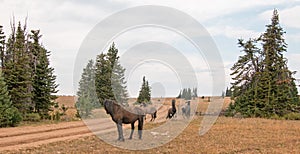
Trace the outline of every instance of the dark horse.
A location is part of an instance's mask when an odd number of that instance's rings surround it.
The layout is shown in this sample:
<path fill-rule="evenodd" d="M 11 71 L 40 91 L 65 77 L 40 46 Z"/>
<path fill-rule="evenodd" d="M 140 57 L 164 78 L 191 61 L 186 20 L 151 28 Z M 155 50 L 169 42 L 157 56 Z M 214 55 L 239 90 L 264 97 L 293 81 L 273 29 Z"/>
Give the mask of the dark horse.
<path fill-rule="evenodd" d="M 144 119 L 143 110 L 138 107 L 127 108 L 125 109 L 116 102 L 111 100 L 105 100 L 104 103 L 104 107 L 106 111 L 106 113 L 111 115 L 112 120 L 116 123 L 118 131 L 118 136 L 119 134 L 118 140 L 120 141 L 124 141 L 122 125 L 122 123 L 127 124 L 131 124 L 131 133 L 129 139 L 132 139 L 132 137 L 134 130 L 134 125 L 135 121 L 138 121 L 138 129 L 139 139 L 143 138 L 142 137 L 142 132 Z"/>
<path fill-rule="evenodd" d="M 171 119 L 176 113 L 175 101 L 173 98 L 172 102 L 172 106 L 173 107 L 169 108 L 168 113 L 166 119 L 169 119 L 167 118 Z"/>
<path fill-rule="evenodd" d="M 145 121 L 146 119 L 146 115 L 149 114 L 151 115 L 151 120 L 149 121 L 154 121 L 156 119 L 157 115 L 157 110 L 154 106 L 148 105 L 148 104 L 143 102 L 142 104 L 141 102 L 140 108 L 141 106 L 143 110 L 145 115 Z"/>

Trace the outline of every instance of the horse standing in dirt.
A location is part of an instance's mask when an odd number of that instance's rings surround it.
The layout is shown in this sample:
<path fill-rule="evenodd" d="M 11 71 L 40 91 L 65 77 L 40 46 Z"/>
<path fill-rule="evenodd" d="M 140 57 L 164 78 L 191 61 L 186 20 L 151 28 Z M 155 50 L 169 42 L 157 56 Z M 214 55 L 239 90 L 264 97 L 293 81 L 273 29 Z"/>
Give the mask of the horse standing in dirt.
<path fill-rule="evenodd" d="M 169 108 L 168 113 L 166 119 L 170 118 L 168 119 L 170 119 L 175 115 L 177 110 L 176 111 L 175 101 L 173 98 L 172 102 L 172 106 L 173 107 Z"/>
<path fill-rule="evenodd" d="M 142 104 L 141 102 L 140 108 L 141 106 L 143 110 L 145 115 L 145 121 L 146 119 L 146 115 L 149 114 L 151 115 L 151 120 L 149 121 L 154 121 L 156 119 L 157 115 L 157 110 L 154 106 L 148 105 L 148 104 L 143 102 Z"/>
<path fill-rule="evenodd" d="M 116 123 L 118 131 L 118 140 L 120 141 L 124 141 L 122 125 L 122 123 L 127 124 L 131 124 L 131 133 L 129 139 L 132 139 L 132 137 L 134 130 L 134 124 L 137 120 L 138 122 L 138 131 L 139 139 L 142 139 L 142 133 L 144 118 L 143 111 L 141 108 L 137 107 L 128 108 L 128 110 L 123 108 L 121 105 L 114 101 L 110 100 L 105 100 L 104 103 L 104 107 L 106 111 L 107 114 L 110 114 L 111 117 L 114 122 Z"/>
<path fill-rule="evenodd" d="M 190 101 L 187 101 L 184 106 L 181 107 L 182 112 L 182 116 L 188 118 L 190 117 Z"/>

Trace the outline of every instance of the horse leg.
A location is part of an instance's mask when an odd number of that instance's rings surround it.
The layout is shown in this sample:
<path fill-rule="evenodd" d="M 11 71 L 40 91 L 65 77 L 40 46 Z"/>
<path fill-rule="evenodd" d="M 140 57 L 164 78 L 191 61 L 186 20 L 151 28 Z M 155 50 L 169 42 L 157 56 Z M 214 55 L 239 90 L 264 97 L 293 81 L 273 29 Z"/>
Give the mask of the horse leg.
<path fill-rule="evenodd" d="M 172 114 L 168 111 L 166 119 L 170 118 L 170 114 Z"/>
<path fill-rule="evenodd" d="M 134 123 L 131 123 L 131 131 L 129 139 L 132 139 L 133 134 L 135 126 L 134 127 Z"/>
<path fill-rule="evenodd" d="M 118 121 L 117 125 L 118 133 L 119 137 L 118 138 L 119 141 L 124 141 L 123 132 L 122 126 L 122 122 L 120 122 Z"/>
<path fill-rule="evenodd" d="M 138 129 L 139 139 L 142 139 L 142 135 L 143 125 L 143 118 L 140 118 L 138 122 Z"/>
<path fill-rule="evenodd" d="M 151 115 L 150 123 L 153 119 L 153 114 L 149 114 Z"/>
<path fill-rule="evenodd" d="M 157 112 L 156 110 L 152 115 L 152 121 L 154 121 L 156 119 L 157 115 L 156 116 Z"/>

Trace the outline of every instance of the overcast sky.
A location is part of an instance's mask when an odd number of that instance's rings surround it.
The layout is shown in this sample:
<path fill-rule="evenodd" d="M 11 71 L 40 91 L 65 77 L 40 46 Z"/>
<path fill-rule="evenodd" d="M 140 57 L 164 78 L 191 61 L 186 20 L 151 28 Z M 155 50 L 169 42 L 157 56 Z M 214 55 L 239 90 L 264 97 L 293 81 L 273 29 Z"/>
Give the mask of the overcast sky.
<path fill-rule="evenodd" d="M 0 0 L 0 25 L 3 25 L 6 34 L 10 34 L 9 24 L 13 15 L 16 21 L 24 22 L 25 17 L 28 17 L 27 24 L 28 29 L 40 29 L 43 36 L 42 41 L 43 45 L 51 51 L 50 64 L 55 68 L 55 72 L 59 86 L 59 94 L 74 95 L 73 78 L 73 74 L 75 59 L 83 40 L 96 25 L 104 19 L 113 14 L 122 10 L 137 6 L 146 5 L 158 5 L 171 7 L 179 10 L 189 15 L 201 23 L 210 34 L 215 42 L 223 60 L 226 75 L 225 79 L 226 87 L 230 83 L 229 69 L 237 59 L 240 54 L 237 44 L 237 39 L 242 38 L 256 37 L 265 31 L 265 25 L 270 23 L 270 19 L 274 8 L 278 9 L 280 17 L 280 24 L 286 32 L 285 36 L 288 47 L 288 51 L 285 55 L 289 59 L 288 64 L 291 70 L 299 72 L 295 76 L 300 79 L 300 1 L 292 0 L 274 0 L 270 1 L 252 0 L 230 0 L 222 1 L 213 0 L 207 1 L 191 0 L 187 1 L 179 0 L 166 1 L 156 0 L 90 0 L 75 0 L 71 1 L 55 0 L 42 1 L 34 0 Z M 212 84 L 211 74 L 204 57 L 197 55 L 193 55 L 192 48 L 181 36 L 170 31 L 159 28 L 146 28 L 134 29 L 125 33 L 114 39 L 121 55 L 125 53 L 140 42 L 151 41 L 163 42 L 172 46 L 181 52 L 191 64 L 198 80 L 198 90 L 199 95 L 209 95 L 211 90 Z M 136 96 L 141 83 L 141 76 L 147 75 L 149 81 L 153 88 L 154 96 L 169 96 L 176 95 L 181 87 L 180 81 L 173 70 L 167 65 L 160 62 L 149 62 L 142 65 L 129 73 L 128 84 L 130 96 Z"/>

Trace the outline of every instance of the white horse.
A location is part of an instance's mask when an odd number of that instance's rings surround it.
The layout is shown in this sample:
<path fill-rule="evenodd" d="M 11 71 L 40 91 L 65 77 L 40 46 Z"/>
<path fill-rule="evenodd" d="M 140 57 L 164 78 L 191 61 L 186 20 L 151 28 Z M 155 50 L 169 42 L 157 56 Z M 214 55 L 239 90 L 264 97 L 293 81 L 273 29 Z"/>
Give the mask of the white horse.
<path fill-rule="evenodd" d="M 187 101 L 184 106 L 181 107 L 182 112 L 182 116 L 188 118 L 190 117 L 190 109 L 191 111 L 190 105 L 190 101 Z"/>

